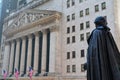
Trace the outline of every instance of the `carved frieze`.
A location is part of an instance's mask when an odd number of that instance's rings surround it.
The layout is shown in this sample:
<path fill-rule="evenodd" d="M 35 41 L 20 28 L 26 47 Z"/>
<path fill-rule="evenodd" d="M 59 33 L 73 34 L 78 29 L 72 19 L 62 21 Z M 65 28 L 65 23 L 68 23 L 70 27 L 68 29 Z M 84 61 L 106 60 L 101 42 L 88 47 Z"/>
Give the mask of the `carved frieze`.
<path fill-rule="evenodd" d="M 27 16 L 27 21 L 28 23 L 33 22 L 46 16 L 46 14 L 42 13 L 27 13 L 26 18 Z M 49 15 L 48 13 L 47 16 Z"/>
<path fill-rule="evenodd" d="M 12 19 L 12 20 L 11 24 L 7 25 L 7 27 L 4 31 L 3 34 L 7 36 L 9 36 L 11 34 L 12 35 L 19 32 L 33 27 L 39 25 L 47 24 L 51 22 L 55 22 L 56 24 L 56 18 L 57 20 L 60 16 L 61 18 L 61 13 L 56 11 L 44 10 L 28 10 L 24 12 L 23 12 L 16 17 L 18 18 Z"/>

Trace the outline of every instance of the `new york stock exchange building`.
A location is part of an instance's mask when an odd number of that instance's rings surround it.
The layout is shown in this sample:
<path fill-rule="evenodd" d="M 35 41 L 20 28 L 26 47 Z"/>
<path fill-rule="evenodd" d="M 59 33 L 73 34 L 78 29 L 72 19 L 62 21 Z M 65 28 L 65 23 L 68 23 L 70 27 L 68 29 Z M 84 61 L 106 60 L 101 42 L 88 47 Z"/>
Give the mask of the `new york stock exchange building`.
<path fill-rule="evenodd" d="M 108 5 L 112 3 L 112 1 L 113 0 L 109 1 L 102 0 L 104 4 L 103 10 L 99 11 L 98 13 L 94 12 L 92 7 L 94 7 L 96 3 L 97 4 L 101 4 L 101 0 L 100 2 L 94 0 L 95 4 L 89 4 L 85 4 L 91 2 L 88 0 L 83 0 L 83 3 L 80 3 L 81 0 L 26 0 L 28 5 L 22 6 L 5 18 L 4 23 L 2 39 L 2 54 L 4 54 L 3 61 L 3 65 L 2 69 L 7 71 L 7 79 L 10 80 L 16 80 L 15 75 L 14 77 L 15 69 L 19 70 L 19 75 L 18 79 L 21 80 L 30 80 L 29 76 L 29 67 L 32 67 L 33 71 L 33 73 L 32 80 L 86 80 L 86 72 L 83 68 L 83 64 L 86 62 L 87 44 L 86 40 L 90 34 L 94 27 L 93 20 L 97 17 L 93 15 L 105 13 L 104 14 L 103 16 L 107 16 L 107 18 L 112 18 L 110 13 L 108 15 L 108 11 L 110 7 L 105 6 L 106 4 Z M 87 7 L 87 12 L 89 7 L 91 11 L 87 13 L 85 17 L 84 12 Z M 107 22 L 111 24 L 110 25 L 114 26 L 114 24 L 109 21 Z M 84 9 L 82 5 L 83 4 L 87 6 Z M 114 10 L 111 10 L 111 14 L 112 12 Z M 112 31 L 113 33 L 115 35 L 114 31 Z M 86 24 L 86 27 L 83 26 Z M 111 30 L 115 30 L 114 27 L 113 28 L 114 29 Z"/>
<path fill-rule="evenodd" d="M 20 74 L 18 75 L 21 77 L 20 80 L 27 80 L 28 72 L 30 70 L 28 70 L 30 66 L 33 68 L 34 72 L 33 76 L 33 80 L 34 80 L 34 76 L 36 76 L 35 80 L 39 80 L 39 77 L 42 76 L 49 76 L 49 78 L 44 77 L 49 80 L 50 79 L 55 79 L 55 75 L 59 75 L 60 68 L 59 68 L 61 63 L 60 62 L 59 58 L 60 54 L 59 45 L 61 45 L 60 42 L 60 34 L 59 30 L 61 25 L 60 24 L 61 17 L 61 13 L 57 11 L 53 10 L 42 10 L 34 9 L 30 7 L 15 14 L 11 14 L 11 15 L 7 17 L 9 18 L 4 24 L 4 30 L 3 34 L 5 39 L 5 49 L 4 54 L 3 69 L 7 70 L 9 78 L 7 79 L 15 79 L 14 76 L 14 72 L 15 68 L 18 69 Z M 38 4 L 41 4 L 45 2 L 42 2 Z M 35 6 L 34 4 L 33 8 Z M 40 79 L 42 80 L 44 78 Z M 29 80 L 29 77 L 28 78 Z"/>

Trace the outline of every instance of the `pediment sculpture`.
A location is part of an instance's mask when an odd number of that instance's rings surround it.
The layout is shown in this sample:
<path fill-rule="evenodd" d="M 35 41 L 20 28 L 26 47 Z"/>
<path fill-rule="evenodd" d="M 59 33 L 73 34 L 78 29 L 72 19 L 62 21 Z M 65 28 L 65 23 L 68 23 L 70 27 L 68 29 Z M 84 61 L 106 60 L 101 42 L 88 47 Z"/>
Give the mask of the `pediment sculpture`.
<path fill-rule="evenodd" d="M 4 31 L 3 33 L 5 34 L 9 34 L 10 32 L 14 32 L 15 29 L 15 31 L 24 27 L 27 27 L 24 25 L 30 25 L 32 23 L 36 24 L 34 23 L 37 22 L 38 24 L 38 20 L 40 24 L 41 22 L 41 24 L 45 22 L 45 21 L 48 22 L 46 21 L 51 21 L 51 19 L 53 19 L 58 18 L 55 16 L 61 15 L 61 13 L 56 11 L 48 10 L 42 10 L 28 9 L 30 10 L 23 11 L 23 12 L 19 14 L 11 20 L 8 21 L 8 25 L 4 27 L 7 27 Z"/>

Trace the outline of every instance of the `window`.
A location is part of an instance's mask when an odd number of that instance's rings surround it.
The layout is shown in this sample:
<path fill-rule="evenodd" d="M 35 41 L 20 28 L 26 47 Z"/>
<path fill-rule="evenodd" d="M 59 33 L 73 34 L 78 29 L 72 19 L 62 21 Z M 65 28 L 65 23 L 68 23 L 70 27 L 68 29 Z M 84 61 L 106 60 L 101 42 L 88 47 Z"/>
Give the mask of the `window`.
<path fill-rule="evenodd" d="M 70 33 L 70 27 L 67 27 L 67 33 Z"/>
<path fill-rule="evenodd" d="M 82 3 L 83 1 L 84 0 L 79 0 L 79 3 Z"/>
<path fill-rule="evenodd" d="M 75 13 L 73 13 L 72 16 L 72 20 L 75 20 Z"/>
<path fill-rule="evenodd" d="M 83 30 L 84 28 L 84 23 L 80 23 L 80 30 Z"/>
<path fill-rule="evenodd" d="M 72 72 L 76 72 L 76 65 L 72 65 Z"/>
<path fill-rule="evenodd" d="M 85 49 L 81 50 L 81 57 L 84 57 L 85 55 L 84 50 Z"/>
<path fill-rule="evenodd" d="M 85 8 L 86 15 L 89 15 L 89 8 L 87 8 L 86 10 Z"/>
<path fill-rule="evenodd" d="M 95 12 L 98 12 L 99 10 L 99 5 L 95 5 Z"/>
<path fill-rule="evenodd" d="M 70 0 L 67 0 L 67 8 L 71 7 L 70 6 Z"/>
<path fill-rule="evenodd" d="M 67 59 L 70 59 L 70 52 L 67 52 Z"/>
<path fill-rule="evenodd" d="M 67 73 L 70 73 L 70 65 L 67 65 Z"/>
<path fill-rule="evenodd" d="M 75 0 L 72 0 L 72 6 L 76 5 L 75 4 Z"/>
<path fill-rule="evenodd" d="M 86 28 L 90 28 L 90 22 L 88 20 L 86 23 Z"/>
<path fill-rule="evenodd" d="M 70 15 L 67 16 L 67 21 L 70 21 Z"/>
<path fill-rule="evenodd" d="M 70 42 L 70 37 L 67 37 L 67 44 L 71 43 Z"/>
<path fill-rule="evenodd" d="M 90 35 L 90 32 L 87 32 L 86 35 L 86 39 L 88 39 Z"/>
<path fill-rule="evenodd" d="M 102 10 L 106 9 L 106 3 L 104 1 L 102 4 L 101 2 Z"/>
<path fill-rule="evenodd" d="M 72 26 L 72 32 L 75 32 L 75 26 L 76 25 Z"/>
<path fill-rule="evenodd" d="M 72 36 L 72 43 L 75 43 L 75 36 Z"/>
<path fill-rule="evenodd" d="M 80 34 L 80 41 L 84 41 L 84 34 Z"/>
<path fill-rule="evenodd" d="M 80 13 L 80 17 L 83 17 L 83 10 L 81 10 Z"/>
<path fill-rule="evenodd" d="M 81 72 L 82 72 L 86 71 L 84 69 L 84 64 L 81 64 Z"/>
<path fill-rule="evenodd" d="M 72 51 L 72 58 L 75 58 L 76 56 L 76 52 L 74 51 Z"/>

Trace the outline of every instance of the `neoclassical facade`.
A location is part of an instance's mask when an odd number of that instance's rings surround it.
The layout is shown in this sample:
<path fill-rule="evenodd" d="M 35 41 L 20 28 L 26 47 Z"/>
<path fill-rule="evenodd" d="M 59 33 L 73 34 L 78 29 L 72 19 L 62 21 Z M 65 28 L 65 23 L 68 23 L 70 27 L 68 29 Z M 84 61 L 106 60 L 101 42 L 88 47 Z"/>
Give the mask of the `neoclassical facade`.
<path fill-rule="evenodd" d="M 31 10 L 33 9 L 24 11 L 18 15 L 10 22 L 9 21 L 5 23 L 5 26 L 6 28 L 3 33 L 5 37 L 5 51 L 3 69 L 7 70 L 9 72 L 9 76 L 13 76 L 14 74 L 14 70 L 15 68 L 19 70 L 20 71 L 20 75 L 23 76 L 28 75 L 28 70 L 30 66 L 33 67 L 34 73 L 34 75 L 45 75 L 46 72 L 51 73 L 53 74 L 57 72 L 57 66 L 61 63 L 55 62 L 57 61 L 56 56 L 60 54 L 55 54 L 60 51 L 57 48 L 59 44 L 59 31 L 61 16 L 62 15 L 60 12 L 47 10 Z"/>
<path fill-rule="evenodd" d="M 87 44 L 87 39 L 89 36 L 91 32 L 95 27 L 94 23 L 94 19 L 98 16 L 104 16 L 107 18 L 108 24 L 119 48 L 120 50 L 120 34 L 119 36 L 120 31 L 120 27 L 119 6 L 120 0 L 99 0 L 101 1 L 95 0 L 43 0 L 25 0 L 29 3 L 25 6 L 20 6 L 17 11 L 15 11 L 12 13 L 5 19 L 4 24 L 2 39 L 2 54 L 4 55 L 3 64 L 3 69 L 7 70 L 8 74 L 9 72 L 8 79 L 10 80 L 14 80 L 15 79 L 14 74 L 14 68 L 18 69 L 20 73 L 19 78 L 21 80 L 27 80 L 29 79 L 28 74 L 28 70 L 30 66 L 32 67 L 34 71 L 33 80 L 86 80 L 86 72 L 83 68 L 83 64 L 86 62 L 87 50 L 88 45 Z"/>

